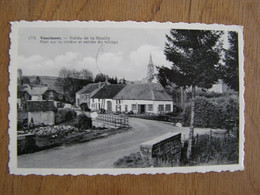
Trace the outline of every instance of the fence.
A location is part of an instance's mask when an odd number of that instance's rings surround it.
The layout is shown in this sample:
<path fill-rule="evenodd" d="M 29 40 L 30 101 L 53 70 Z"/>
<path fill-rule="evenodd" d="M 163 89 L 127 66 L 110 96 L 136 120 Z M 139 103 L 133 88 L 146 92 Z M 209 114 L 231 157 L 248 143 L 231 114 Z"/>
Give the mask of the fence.
<path fill-rule="evenodd" d="M 99 127 L 114 128 L 129 127 L 129 123 L 128 116 L 124 115 L 120 115 L 106 114 L 98 114 L 98 116 L 94 119 L 93 124 L 93 126 Z"/>
<path fill-rule="evenodd" d="M 183 118 L 181 117 L 175 117 L 164 114 L 133 114 L 129 115 L 129 117 L 133 117 L 145 119 L 152 120 L 165 121 L 175 123 L 179 123 L 177 122 L 181 123 L 183 122 Z"/>

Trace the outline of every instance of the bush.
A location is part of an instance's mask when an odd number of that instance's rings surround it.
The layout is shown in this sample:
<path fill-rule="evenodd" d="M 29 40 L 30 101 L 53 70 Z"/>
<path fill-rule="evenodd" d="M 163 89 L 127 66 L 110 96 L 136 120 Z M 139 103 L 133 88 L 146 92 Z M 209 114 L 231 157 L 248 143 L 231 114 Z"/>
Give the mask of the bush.
<path fill-rule="evenodd" d="M 92 128 L 92 119 L 88 117 L 84 114 L 80 114 L 76 119 L 75 127 L 76 126 L 78 128 L 83 129 L 87 129 Z"/>
<path fill-rule="evenodd" d="M 151 166 L 149 165 L 143 160 L 141 155 L 140 152 L 136 152 L 138 153 L 133 153 L 128 156 L 124 156 L 123 158 L 119 158 L 114 164 L 115 167 L 118 168 L 142 168 Z"/>
<path fill-rule="evenodd" d="M 75 111 L 71 109 L 58 109 L 58 110 L 55 117 L 56 123 L 59 123 L 72 120 L 76 118 L 77 115 Z"/>
<path fill-rule="evenodd" d="M 239 106 L 238 101 L 236 98 L 232 98 L 227 96 L 228 97 L 213 98 L 197 97 L 195 100 L 195 127 L 210 128 L 230 128 L 230 121 L 233 121 L 232 126 L 238 126 L 239 118 Z M 189 126 L 190 122 L 190 113 L 191 107 L 189 106 L 185 109 L 184 116 L 184 124 L 185 126 Z M 226 120 L 228 119 L 229 121 Z"/>
<path fill-rule="evenodd" d="M 188 144 L 184 145 L 182 152 L 183 152 L 182 157 L 182 165 L 184 166 L 189 165 L 191 166 L 205 164 L 205 163 L 210 164 L 229 164 L 238 163 L 239 155 L 239 142 L 237 137 L 233 136 L 225 135 L 220 137 L 216 137 L 209 135 L 203 134 L 205 135 L 199 135 L 195 138 L 195 142 L 192 149 L 192 155 L 190 160 L 186 160 L 186 151 L 187 145 Z"/>

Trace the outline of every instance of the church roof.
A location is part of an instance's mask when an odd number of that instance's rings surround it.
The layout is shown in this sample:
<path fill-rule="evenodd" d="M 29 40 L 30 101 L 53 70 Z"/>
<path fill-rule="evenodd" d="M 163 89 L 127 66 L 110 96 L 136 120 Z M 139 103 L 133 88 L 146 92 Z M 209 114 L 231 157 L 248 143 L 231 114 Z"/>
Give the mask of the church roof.
<path fill-rule="evenodd" d="M 128 100 L 144 100 L 163 101 L 172 101 L 172 99 L 166 92 L 162 85 L 158 83 L 139 83 L 135 84 L 129 84 L 124 87 L 113 99 Z"/>

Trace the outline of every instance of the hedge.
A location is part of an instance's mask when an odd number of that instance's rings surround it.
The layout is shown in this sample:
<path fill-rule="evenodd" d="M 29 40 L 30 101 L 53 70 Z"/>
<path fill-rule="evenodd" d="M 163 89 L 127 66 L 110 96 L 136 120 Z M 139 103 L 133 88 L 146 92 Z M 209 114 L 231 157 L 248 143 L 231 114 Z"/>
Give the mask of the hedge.
<path fill-rule="evenodd" d="M 239 99 L 228 96 L 224 97 L 214 98 L 196 97 L 195 102 L 195 122 L 194 126 L 196 127 L 209 128 L 230 128 L 230 122 L 228 121 L 233 121 L 232 126 L 238 126 L 239 116 L 239 107 L 238 100 Z M 189 105 L 185 110 L 184 113 L 184 126 L 189 126 L 190 124 L 190 111 L 191 109 Z"/>
<path fill-rule="evenodd" d="M 77 115 L 75 111 L 71 109 L 58 109 L 57 113 L 56 114 L 55 119 L 56 123 L 60 123 L 62 122 L 69 121 L 76 118 Z"/>

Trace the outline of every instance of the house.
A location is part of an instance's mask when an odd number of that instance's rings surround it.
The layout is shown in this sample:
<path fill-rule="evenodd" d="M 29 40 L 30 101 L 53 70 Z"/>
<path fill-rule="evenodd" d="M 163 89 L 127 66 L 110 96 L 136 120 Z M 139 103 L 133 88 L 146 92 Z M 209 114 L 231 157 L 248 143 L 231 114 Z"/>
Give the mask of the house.
<path fill-rule="evenodd" d="M 57 110 L 57 109 L 54 104 L 54 101 L 28 101 L 28 125 L 54 125 L 55 123 L 55 113 Z"/>
<path fill-rule="evenodd" d="M 100 82 L 98 83 L 92 83 L 87 85 L 77 92 L 76 93 L 76 106 L 78 107 L 83 103 L 87 103 L 90 108 L 90 98 L 95 94 L 105 85 L 109 85 L 111 83 L 107 82 Z"/>
<path fill-rule="evenodd" d="M 219 83 L 213 84 L 212 88 L 208 89 L 209 92 L 213 92 L 222 94 L 227 92 L 228 91 L 232 91 L 228 88 L 227 84 L 224 83 L 223 80 L 219 79 L 218 82 Z"/>
<path fill-rule="evenodd" d="M 104 87 L 94 95 L 92 96 L 91 101 L 91 110 L 98 110 L 103 109 L 107 112 L 128 112 L 133 111 L 131 112 L 141 114 L 144 113 L 154 113 L 156 114 L 168 112 L 173 112 L 173 102 L 172 98 L 168 95 L 162 85 L 158 83 L 138 83 L 136 84 L 112 84 Z"/>
<path fill-rule="evenodd" d="M 17 109 L 20 110 L 24 110 L 26 106 L 26 102 L 31 99 L 31 97 L 29 93 L 27 91 L 23 90 L 18 90 L 17 93 Z"/>
<path fill-rule="evenodd" d="M 44 85 L 40 85 L 36 86 L 29 86 L 26 90 L 31 97 L 31 100 L 34 101 L 42 101 L 43 99 L 43 94 L 48 90 L 48 86 Z"/>
<path fill-rule="evenodd" d="M 162 85 L 158 83 L 138 83 L 136 84 L 129 84 L 127 85 L 112 99 L 116 101 L 117 112 L 118 111 L 123 112 L 127 112 L 131 111 L 134 113 L 142 114 L 143 113 L 154 113 L 156 114 L 168 112 L 172 112 L 173 110 L 173 102 L 172 98 L 168 95 Z"/>
<path fill-rule="evenodd" d="M 126 85 L 124 84 L 112 84 L 110 85 L 106 85 L 101 89 L 94 95 L 91 98 L 90 109 L 93 110 L 98 110 L 103 109 L 107 111 L 108 112 L 114 112 L 121 111 L 121 108 L 117 107 L 121 105 L 117 105 L 117 101 L 113 99 Z"/>

